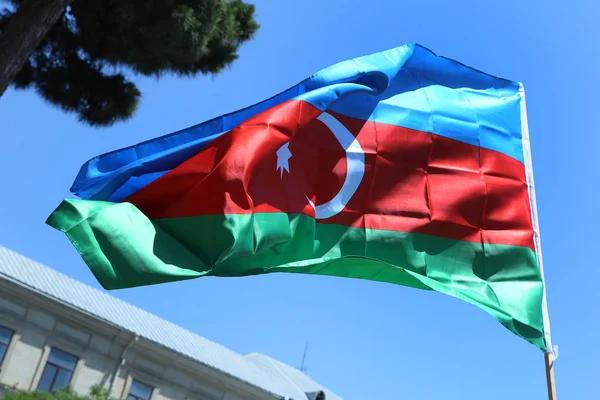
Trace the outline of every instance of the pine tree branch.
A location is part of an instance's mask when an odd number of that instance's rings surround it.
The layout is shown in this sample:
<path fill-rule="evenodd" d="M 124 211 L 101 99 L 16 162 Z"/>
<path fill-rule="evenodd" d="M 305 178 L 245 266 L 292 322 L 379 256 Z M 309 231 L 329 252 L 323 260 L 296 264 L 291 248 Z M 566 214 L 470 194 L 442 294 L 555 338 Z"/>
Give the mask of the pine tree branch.
<path fill-rule="evenodd" d="M 11 84 L 26 62 L 64 12 L 71 0 L 24 0 L 11 18 L 6 27 L 0 35 L 0 97 L 6 91 L 7 87 Z"/>

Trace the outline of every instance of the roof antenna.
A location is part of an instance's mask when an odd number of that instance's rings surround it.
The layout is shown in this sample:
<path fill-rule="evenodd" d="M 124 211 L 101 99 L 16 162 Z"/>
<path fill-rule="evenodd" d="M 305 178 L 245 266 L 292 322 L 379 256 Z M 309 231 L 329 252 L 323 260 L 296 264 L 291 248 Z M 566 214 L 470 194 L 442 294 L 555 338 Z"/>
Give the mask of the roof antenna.
<path fill-rule="evenodd" d="M 305 367 L 305 363 L 307 352 L 308 346 L 308 342 L 306 342 L 304 352 L 303 354 L 301 366 L 299 370 L 302 372 L 306 372 L 309 370 Z"/>

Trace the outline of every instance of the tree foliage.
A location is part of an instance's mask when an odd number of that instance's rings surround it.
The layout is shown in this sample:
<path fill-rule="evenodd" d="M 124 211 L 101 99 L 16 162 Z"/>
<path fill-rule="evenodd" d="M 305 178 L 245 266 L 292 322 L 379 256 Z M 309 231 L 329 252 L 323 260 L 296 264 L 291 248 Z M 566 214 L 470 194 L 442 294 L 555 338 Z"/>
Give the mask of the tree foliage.
<path fill-rule="evenodd" d="M 71 388 L 66 388 L 56 392 L 40 391 L 25 391 L 17 390 L 9 391 L 3 398 L 3 400 L 112 400 L 107 389 L 98 385 L 91 388 L 89 395 L 83 396 L 76 393 Z"/>
<path fill-rule="evenodd" d="M 82 121 L 98 126 L 107 125 L 129 118 L 135 112 L 141 93 L 129 77 L 134 73 L 159 77 L 169 73 L 187 77 L 199 74 L 216 74 L 237 59 L 239 47 L 251 38 L 258 28 L 254 18 L 254 6 L 239 0 L 104 0 L 100 1 L 74 0 L 30 58 L 12 84 L 19 89 L 34 87 L 45 99 L 67 111 L 76 112 Z M 6 8 L 0 15 L 0 34 L 15 12 Z M 16 10 L 24 0 L 10 0 Z"/>

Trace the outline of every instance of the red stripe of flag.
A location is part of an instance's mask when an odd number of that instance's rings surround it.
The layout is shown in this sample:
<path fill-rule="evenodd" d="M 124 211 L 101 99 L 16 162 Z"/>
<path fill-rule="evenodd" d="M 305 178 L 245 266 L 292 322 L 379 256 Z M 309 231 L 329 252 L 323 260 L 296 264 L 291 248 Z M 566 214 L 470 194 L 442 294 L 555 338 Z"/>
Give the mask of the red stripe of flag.
<path fill-rule="evenodd" d="M 367 228 L 419 233 L 473 242 L 524 246 L 534 248 L 531 218 L 524 166 L 518 161 L 501 153 L 481 148 L 436 135 L 391 125 L 356 119 L 331 113 L 356 137 L 365 153 L 365 172 L 360 186 L 341 213 L 320 222 Z M 241 214 L 265 212 L 303 213 L 314 217 L 314 211 L 306 199 L 306 195 L 316 204 L 326 203 L 338 193 L 346 177 L 346 154 L 329 129 L 317 119 L 321 111 L 302 101 L 289 101 L 262 113 L 215 140 L 194 157 L 137 192 L 128 199 L 151 219 L 184 217 L 217 214 Z M 289 141 L 289 172 L 278 170 L 277 151 Z"/>

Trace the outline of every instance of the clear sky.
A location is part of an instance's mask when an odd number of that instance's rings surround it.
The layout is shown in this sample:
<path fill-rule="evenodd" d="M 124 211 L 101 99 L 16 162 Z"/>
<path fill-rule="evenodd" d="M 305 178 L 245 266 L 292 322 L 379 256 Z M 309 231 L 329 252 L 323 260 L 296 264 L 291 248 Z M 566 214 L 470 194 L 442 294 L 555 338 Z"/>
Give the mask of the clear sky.
<path fill-rule="evenodd" d="M 0 99 L 0 243 L 93 286 L 100 287 L 65 237 L 44 224 L 46 217 L 65 196 L 81 164 L 95 155 L 192 125 L 261 100 L 338 61 L 414 42 L 487 72 L 524 83 L 526 88 L 553 339 L 561 348 L 555 371 L 559 398 L 572 400 L 598 397 L 599 349 L 593 342 L 600 327 L 598 318 L 600 265 L 596 258 L 598 214 L 593 206 L 599 190 L 597 174 L 599 135 L 594 120 L 598 115 L 600 57 L 594 37 L 600 37 L 600 2 L 521 0 L 489 1 L 471 0 L 409 0 L 399 1 L 313 0 L 291 1 L 255 0 L 261 29 L 254 41 L 243 48 L 239 61 L 216 78 L 138 80 L 144 95 L 140 110 L 132 120 L 107 129 L 90 129 L 42 101 L 34 92 L 9 92 Z M 113 292 L 117 296 L 241 353 L 260 352 L 299 367 L 305 343 L 310 342 L 306 363 L 310 376 L 347 399 L 545 399 L 544 355 L 475 307 L 444 295 L 374 282 L 325 277 L 280 274 L 247 278 L 212 278 Z"/>

